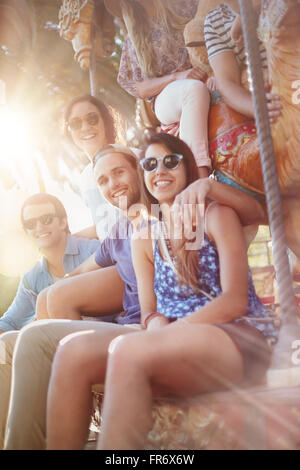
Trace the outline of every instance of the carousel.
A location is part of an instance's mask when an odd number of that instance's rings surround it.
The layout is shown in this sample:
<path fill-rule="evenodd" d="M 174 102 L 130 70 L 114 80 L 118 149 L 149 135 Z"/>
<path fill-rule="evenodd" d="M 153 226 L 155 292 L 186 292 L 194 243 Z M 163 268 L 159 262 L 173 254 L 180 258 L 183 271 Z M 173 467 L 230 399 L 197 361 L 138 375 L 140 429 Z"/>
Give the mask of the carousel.
<path fill-rule="evenodd" d="M 266 383 L 256 389 L 240 389 L 203 395 L 195 398 L 189 402 L 158 400 L 153 409 L 154 425 L 148 437 L 148 449 L 257 449 L 300 448 L 299 420 L 300 404 L 299 398 L 300 370 L 296 352 L 300 337 L 300 330 L 292 276 L 287 253 L 287 245 L 295 255 L 300 258 L 300 162 L 298 152 L 299 145 L 300 111 L 297 93 L 300 83 L 300 61 L 296 57 L 300 49 L 300 0 L 265 0 L 261 14 L 258 33 L 267 50 L 269 77 L 274 92 L 281 96 L 283 107 L 282 117 L 271 128 L 268 120 L 263 78 L 258 51 L 256 28 L 252 8 L 246 0 L 240 0 L 245 45 L 249 57 L 250 79 L 245 72 L 243 81 L 245 85 L 251 82 L 255 103 L 256 123 L 228 107 L 218 93 L 214 93 L 209 119 L 210 152 L 214 169 L 226 179 L 258 196 L 265 198 L 272 238 L 275 271 L 279 289 L 280 309 L 274 317 L 274 322 L 280 323 L 280 339 L 275 347 L 272 368 L 268 371 Z M 59 12 L 61 36 L 72 41 L 75 57 L 81 67 L 89 71 L 92 93 L 96 93 L 95 61 L 98 54 L 110 54 L 113 47 L 115 21 L 125 28 L 122 20 L 112 8 L 109 1 L 96 2 L 92 0 L 74 1 L 65 0 Z M 207 13 L 218 6 L 222 2 L 211 0 L 206 2 L 200 2 L 196 17 L 185 26 L 185 40 L 192 64 L 201 68 L 211 74 L 206 52 L 203 31 L 204 19 Z M 138 99 L 137 108 L 140 123 L 148 130 L 156 130 L 159 124 L 147 104 Z M 97 429 L 101 428 L 101 393 L 95 392 L 96 411 L 93 422 Z"/>
<path fill-rule="evenodd" d="M 243 27 L 244 40 L 249 62 L 249 73 L 244 74 L 243 83 L 252 87 L 255 106 L 255 122 L 228 107 L 218 92 L 213 94 L 209 120 L 209 132 L 210 152 L 214 171 L 237 187 L 241 187 L 265 201 L 272 240 L 274 267 L 279 293 L 279 308 L 274 309 L 275 299 L 270 301 L 270 318 L 280 329 L 279 340 L 274 348 L 273 361 L 264 383 L 258 388 L 236 388 L 230 391 L 204 394 L 183 402 L 176 399 L 156 400 L 153 410 L 153 428 L 148 436 L 146 449 L 300 449 L 300 336 L 299 313 L 295 296 L 295 286 L 293 282 L 299 275 L 297 264 L 300 257 L 300 160 L 299 156 L 300 136 L 300 0 L 264 0 L 259 22 L 258 35 L 251 3 L 246 0 L 239 0 Z M 96 68 L 98 58 L 109 56 L 114 52 L 116 31 L 120 26 L 126 35 L 126 28 L 117 12 L 111 8 L 110 0 L 62 0 L 59 12 L 60 35 L 64 39 L 72 42 L 74 58 L 82 69 L 89 74 L 91 94 L 98 95 L 97 74 L 102 72 Z M 191 63 L 211 74 L 205 47 L 203 28 L 205 15 L 223 2 L 213 0 L 199 3 L 196 17 L 185 26 L 185 40 L 190 56 Z M 261 68 L 257 35 L 262 40 L 267 50 L 269 79 L 274 93 L 280 95 L 283 108 L 282 115 L 274 125 L 270 126 L 267 111 L 263 73 Z M 160 125 L 147 103 L 137 99 L 136 107 L 138 124 L 147 132 L 157 131 Z M 101 386 L 95 386 L 93 391 L 95 408 L 91 429 L 96 434 L 101 431 L 101 406 L 103 390 Z M 292 252 L 295 260 L 292 272 L 288 255 L 288 248 Z M 27 45 L 32 40 L 27 32 Z"/>

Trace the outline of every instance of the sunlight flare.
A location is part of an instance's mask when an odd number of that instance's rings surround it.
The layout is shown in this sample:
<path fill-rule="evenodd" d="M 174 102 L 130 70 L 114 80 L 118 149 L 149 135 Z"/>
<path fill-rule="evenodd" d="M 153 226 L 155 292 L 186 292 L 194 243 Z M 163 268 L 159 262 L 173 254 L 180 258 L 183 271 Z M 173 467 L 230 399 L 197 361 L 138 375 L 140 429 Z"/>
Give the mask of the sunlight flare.
<path fill-rule="evenodd" d="M 6 105 L 2 105 L 0 108 L 0 133 L 1 145 L 0 160 L 9 164 L 21 162 L 26 156 L 26 160 L 31 154 L 32 141 L 28 116 L 20 109 Z"/>

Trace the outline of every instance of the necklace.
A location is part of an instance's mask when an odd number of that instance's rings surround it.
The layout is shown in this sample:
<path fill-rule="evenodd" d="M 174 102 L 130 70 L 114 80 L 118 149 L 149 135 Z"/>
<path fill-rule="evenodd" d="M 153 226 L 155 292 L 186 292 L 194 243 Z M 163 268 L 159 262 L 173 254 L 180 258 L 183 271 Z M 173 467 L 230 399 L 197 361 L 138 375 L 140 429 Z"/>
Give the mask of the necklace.
<path fill-rule="evenodd" d="M 178 272 L 177 274 L 176 264 L 176 258 L 173 256 L 172 249 L 168 232 L 165 224 L 164 221 L 160 221 L 159 224 L 159 238 L 162 250 L 163 257 L 166 262 L 172 269 L 177 276 Z"/>

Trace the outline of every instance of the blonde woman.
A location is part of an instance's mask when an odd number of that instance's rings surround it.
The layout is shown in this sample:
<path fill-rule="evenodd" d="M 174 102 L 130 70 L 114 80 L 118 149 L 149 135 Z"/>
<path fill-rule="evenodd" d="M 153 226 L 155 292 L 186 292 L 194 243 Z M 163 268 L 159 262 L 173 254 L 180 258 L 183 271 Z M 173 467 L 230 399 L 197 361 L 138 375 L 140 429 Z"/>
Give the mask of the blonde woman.
<path fill-rule="evenodd" d="M 194 17 L 198 4 L 198 0 L 187 0 L 183 2 L 179 0 L 120 0 L 106 0 L 106 8 L 124 23 L 128 33 L 123 48 L 120 64 L 118 79 L 119 84 L 129 93 L 138 98 L 151 101 L 153 109 L 159 121 L 166 126 L 171 126 L 179 122 L 179 130 L 181 138 L 191 147 L 197 164 L 199 176 L 207 176 L 211 166 L 208 148 L 208 139 L 207 120 L 210 101 L 209 92 L 204 82 L 208 76 L 200 69 L 191 65 L 187 49 L 184 42 L 183 30 L 186 23 Z"/>

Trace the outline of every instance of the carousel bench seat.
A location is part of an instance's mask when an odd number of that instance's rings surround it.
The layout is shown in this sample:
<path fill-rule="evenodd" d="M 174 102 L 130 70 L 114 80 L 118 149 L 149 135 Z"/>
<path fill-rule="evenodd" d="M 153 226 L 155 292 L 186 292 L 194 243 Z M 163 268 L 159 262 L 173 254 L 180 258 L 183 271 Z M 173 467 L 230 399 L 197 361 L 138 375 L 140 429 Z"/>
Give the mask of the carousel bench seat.
<path fill-rule="evenodd" d="M 259 450 L 266 449 L 273 450 L 300 449 L 300 387 L 282 387 L 275 389 L 263 386 L 249 389 L 241 389 L 203 394 L 188 400 L 170 399 L 156 399 L 153 408 L 153 427 L 147 438 L 146 449 L 220 450 Z M 98 391 L 94 393 L 96 411 L 93 420 L 93 429 L 100 430 L 100 410 L 103 393 Z"/>
<path fill-rule="evenodd" d="M 187 400 L 173 399 L 156 399 L 152 410 L 153 418 L 153 427 L 147 438 L 146 449 L 219 450 L 225 450 L 300 449 L 300 368 L 283 370 L 280 374 L 272 375 L 273 370 L 269 369 L 266 380 L 270 386 L 264 385 L 253 388 L 239 388 L 229 391 L 224 391 L 202 394 Z M 92 420 L 91 429 L 95 432 L 100 432 L 101 418 L 101 406 L 105 387 L 98 385 L 93 388 L 95 411 Z M 269 295 L 260 298 L 267 305 L 271 315 L 276 315 L 277 311 L 274 296 Z M 258 270 L 264 274 L 266 270 Z"/>

